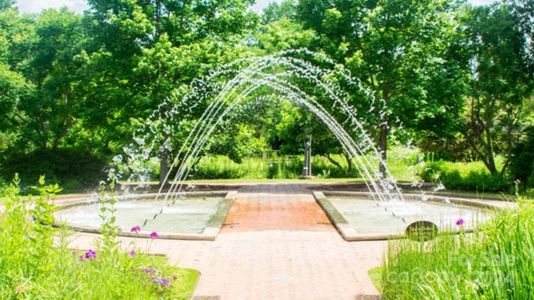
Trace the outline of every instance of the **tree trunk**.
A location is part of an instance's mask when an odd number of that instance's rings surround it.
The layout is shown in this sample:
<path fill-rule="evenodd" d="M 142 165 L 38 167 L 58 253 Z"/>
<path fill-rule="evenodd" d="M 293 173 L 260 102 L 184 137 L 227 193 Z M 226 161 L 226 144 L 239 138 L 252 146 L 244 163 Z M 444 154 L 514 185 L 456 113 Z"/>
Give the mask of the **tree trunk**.
<path fill-rule="evenodd" d="M 379 126 L 380 130 L 378 142 L 379 155 L 381 159 L 379 163 L 379 172 L 381 177 L 384 178 L 386 177 L 387 165 L 387 143 L 389 130 L 388 129 L 388 116 L 384 110 L 381 114 L 380 122 L 381 122 Z M 384 88 L 382 92 L 382 96 L 385 104 L 383 108 L 385 111 L 387 107 L 387 103 L 389 99 L 389 93 L 386 89 L 387 83 L 385 83 Z"/>
<path fill-rule="evenodd" d="M 325 157 L 333 164 L 337 167 L 337 168 L 342 169 L 341 165 L 327 153 L 328 154 L 324 154 Z"/>
<path fill-rule="evenodd" d="M 380 134 L 378 142 L 378 147 L 379 153 L 381 160 L 381 162 L 379 162 L 379 167 L 380 177 L 385 178 L 387 174 L 386 175 L 387 154 L 387 143 L 388 131 L 387 124 L 385 121 L 381 124 L 380 129 Z"/>
<path fill-rule="evenodd" d="M 169 158 L 169 151 L 165 145 L 167 139 L 165 139 L 161 148 L 160 155 L 160 177 L 159 181 L 160 183 L 160 187 L 164 187 L 167 182 L 166 178 L 169 171 L 169 162 L 168 164 Z"/>
<path fill-rule="evenodd" d="M 488 163 L 487 166 L 490 172 L 494 176 L 498 174 L 494 157 L 493 144 L 493 139 L 491 130 L 489 126 L 487 126 L 485 132 L 486 130 L 486 141 L 485 146 L 487 155 L 487 159 Z"/>
<path fill-rule="evenodd" d="M 347 171 L 349 172 L 353 169 L 352 160 L 350 156 L 346 153 L 345 152 L 343 153 L 347 163 Z"/>

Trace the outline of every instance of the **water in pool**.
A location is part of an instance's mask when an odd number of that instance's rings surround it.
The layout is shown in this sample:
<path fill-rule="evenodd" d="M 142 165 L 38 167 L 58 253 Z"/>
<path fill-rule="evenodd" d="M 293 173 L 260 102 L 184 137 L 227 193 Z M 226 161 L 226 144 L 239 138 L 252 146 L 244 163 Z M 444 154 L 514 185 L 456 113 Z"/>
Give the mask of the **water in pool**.
<path fill-rule="evenodd" d="M 403 233 L 407 225 L 415 221 L 424 220 L 433 222 L 441 229 L 452 229 L 456 228 L 456 221 L 460 218 L 464 220 L 464 227 L 468 228 L 479 222 L 482 222 L 490 217 L 490 211 L 470 206 L 456 205 L 448 204 L 444 202 L 416 201 L 393 201 L 386 203 L 382 203 L 378 207 L 376 201 L 367 199 L 343 197 L 329 197 L 330 201 L 343 216 L 355 231 L 364 234 L 386 234 Z M 386 207 L 387 211 L 383 208 Z M 404 218 L 405 222 L 401 219 Z"/>
<path fill-rule="evenodd" d="M 146 218 L 150 219 L 164 206 L 164 213 L 154 220 L 149 222 L 141 229 L 144 231 L 152 231 L 176 233 L 202 233 L 207 226 L 211 218 L 215 215 L 223 198 L 187 198 L 189 199 L 179 200 L 173 205 L 169 207 L 165 207 L 168 201 L 160 200 L 137 200 L 119 201 L 115 206 L 116 224 L 120 227 L 122 231 L 129 231 L 131 227 L 138 225 L 141 226 Z M 99 227 L 102 221 L 99 216 L 99 204 L 94 204 L 77 206 L 56 212 L 56 217 L 62 221 L 75 226 L 84 226 Z"/>

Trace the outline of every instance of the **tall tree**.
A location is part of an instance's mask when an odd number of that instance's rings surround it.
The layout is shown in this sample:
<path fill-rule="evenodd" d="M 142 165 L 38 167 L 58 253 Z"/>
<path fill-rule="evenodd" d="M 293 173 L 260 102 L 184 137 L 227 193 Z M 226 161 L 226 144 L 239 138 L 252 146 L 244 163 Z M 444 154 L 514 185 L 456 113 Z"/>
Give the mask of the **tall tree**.
<path fill-rule="evenodd" d="M 248 0 L 225 0 L 211 1 L 189 0 L 180 2 L 168 0 L 140 1 L 132 0 L 118 0 L 112 1 L 90 0 L 91 9 L 89 17 L 94 38 L 88 57 L 88 73 L 93 86 L 100 86 L 99 90 L 91 89 L 87 91 L 91 96 L 91 112 L 88 116 L 88 123 L 96 127 L 105 126 L 110 141 L 115 140 L 115 145 L 123 145 L 131 128 L 116 125 L 128 124 L 131 118 L 144 118 L 175 90 L 181 89 L 196 77 L 204 74 L 206 70 L 225 60 L 226 44 L 238 44 L 234 36 L 243 34 L 256 24 L 257 16 L 247 9 L 253 3 Z M 162 146 L 161 155 L 161 170 L 165 170 L 169 154 L 166 148 Z M 95 71 L 103 75 L 92 77 Z"/>
<path fill-rule="evenodd" d="M 319 1 L 303 0 L 298 4 L 299 18 L 307 28 L 313 28 L 319 35 L 319 47 L 344 64 L 372 91 L 377 99 L 372 110 L 360 112 L 362 117 L 369 117 L 375 120 L 375 126 L 368 128 L 376 140 L 384 163 L 387 159 L 387 146 L 392 127 L 399 123 L 403 123 L 405 128 L 422 129 L 425 123 L 432 126 L 441 122 L 443 127 L 461 111 L 461 95 L 456 94 L 461 75 L 461 62 L 449 61 L 445 59 L 454 51 L 455 31 L 454 3 L 434 0 L 413 1 L 403 0 L 387 0 L 381 1 L 351 0 Z M 445 79 L 448 84 L 441 84 L 436 92 L 433 84 Z M 380 172 L 385 173 L 385 166 L 380 164 Z M 362 106 L 356 102 L 363 99 L 355 99 L 354 106 Z"/>
<path fill-rule="evenodd" d="M 526 30 L 521 26 L 529 20 L 524 20 L 514 13 L 517 9 L 515 2 L 504 1 L 490 6 L 475 7 L 470 10 L 466 21 L 469 47 L 471 55 L 471 87 L 469 97 L 467 97 L 468 115 L 466 122 L 466 138 L 473 150 L 493 175 L 503 174 L 508 168 L 513 148 L 519 139 L 519 135 L 523 128 L 522 121 L 525 102 L 533 97 L 533 71 L 531 62 L 532 56 L 530 44 L 532 36 L 528 36 L 524 32 L 532 32 L 532 28 Z M 502 154 L 505 159 L 500 171 L 495 158 L 497 154 Z M 532 15 L 528 19 L 532 21 Z"/>
<path fill-rule="evenodd" d="M 24 73 L 27 67 L 31 45 L 34 40 L 34 28 L 32 22 L 29 18 L 19 16 L 17 11 L 12 9 L 0 11 L 0 114 L 2 117 L 0 123 L 0 139 L 3 143 L 0 147 L 0 151 L 4 152 L 15 145 L 20 136 L 20 129 L 25 127 L 27 118 L 24 112 L 20 110 L 20 105 L 23 100 L 33 95 L 34 91 L 34 85 L 25 78 Z"/>
<path fill-rule="evenodd" d="M 35 87 L 35 94 L 20 101 L 19 109 L 25 112 L 26 118 L 23 131 L 24 138 L 27 143 L 41 149 L 56 149 L 60 146 L 62 141 L 70 132 L 78 120 L 80 104 L 83 100 L 76 87 L 79 82 L 77 76 L 77 71 L 80 67 L 80 63 L 76 58 L 81 52 L 84 39 L 84 32 L 81 21 L 81 17 L 64 9 L 58 11 L 51 9 L 44 12 L 35 19 L 35 34 L 36 38 L 30 46 L 30 58 L 24 71 L 25 76 Z"/>

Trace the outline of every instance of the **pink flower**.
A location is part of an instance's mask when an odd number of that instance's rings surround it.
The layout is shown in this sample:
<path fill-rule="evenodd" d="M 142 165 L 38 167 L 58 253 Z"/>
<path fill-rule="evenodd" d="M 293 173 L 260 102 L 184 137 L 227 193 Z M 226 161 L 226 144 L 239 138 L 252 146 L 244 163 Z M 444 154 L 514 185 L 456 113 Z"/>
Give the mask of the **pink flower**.
<path fill-rule="evenodd" d="M 131 257 L 135 257 L 137 254 L 135 250 L 136 249 L 132 249 L 129 253 L 130 258 Z"/>
<path fill-rule="evenodd" d="M 462 226 L 464 224 L 464 220 L 461 218 L 460 218 L 456 221 L 456 225 L 458 226 Z"/>
<path fill-rule="evenodd" d="M 150 237 L 153 238 L 159 238 L 159 236 L 157 232 L 153 231 L 152 233 L 151 231 Z"/>
<path fill-rule="evenodd" d="M 135 226 L 131 228 L 131 232 L 135 232 L 136 233 L 140 232 L 141 230 L 140 226 Z"/>

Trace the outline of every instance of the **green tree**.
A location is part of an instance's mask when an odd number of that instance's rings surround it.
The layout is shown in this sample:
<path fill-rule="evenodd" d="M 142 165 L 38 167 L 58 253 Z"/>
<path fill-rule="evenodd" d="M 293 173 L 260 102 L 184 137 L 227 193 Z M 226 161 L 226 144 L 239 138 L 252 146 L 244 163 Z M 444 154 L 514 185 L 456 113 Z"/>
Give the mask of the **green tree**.
<path fill-rule="evenodd" d="M 12 8 L 15 1 L 13 0 L 0 0 L 0 11 L 6 10 L 7 9 Z"/>
<path fill-rule="evenodd" d="M 297 8 L 297 1 L 293 0 L 286 0 L 280 3 L 274 2 L 269 3 L 263 10 L 261 15 L 261 19 L 262 23 L 266 24 L 283 19 L 293 20 L 296 18 Z"/>
<path fill-rule="evenodd" d="M 281 18 L 280 20 L 274 21 L 263 26 L 259 29 L 255 36 L 256 38 L 256 46 L 267 53 L 272 53 L 284 50 L 303 48 L 307 48 L 311 45 L 314 38 L 314 34 L 312 30 L 304 30 L 301 24 L 299 24 L 286 18 Z"/>
<path fill-rule="evenodd" d="M 532 100 L 533 86 L 533 73 L 532 64 L 528 61 L 532 59 L 530 51 L 532 42 L 523 30 L 522 25 L 525 21 L 513 13 L 518 10 L 514 2 L 505 1 L 489 6 L 474 7 L 470 11 L 466 21 L 469 46 L 471 57 L 471 71 L 470 92 L 467 98 L 468 113 L 466 121 L 466 139 L 478 158 L 482 160 L 492 175 L 504 174 L 509 166 L 513 150 L 525 125 L 523 121 L 525 102 Z M 499 171 L 495 157 L 501 153 L 505 159 Z"/>
<path fill-rule="evenodd" d="M 90 84 L 100 88 L 87 90 L 93 102 L 88 109 L 87 123 L 98 128 L 106 135 L 105 139 L 113 143 L 114 152 L 120 151 L 119 147 L 128 142 L 128 138 L 131 134 L 130 119 L 147 117 L 161 102 L 177 90 L 183 95 L 187 85 L 194 79 L 235 54 L 226 45 L 237 45 L 235 36 L 242 35 L 254 27 L 258 17 L 247 9 L 253 3 L 249 0 L 201 1 L 195 0 L 180 2 L 165 0 L 144 1 L 126 0 L 107 1 L 90 0 L 92 9 L 88 19 L 93 41 L 87 57 L 87 73 Z M 161 161 L 161 170 L 165 171 L 169 154 L 162 146 Z"/>
<path fill-rule="evenodd" d="M 425 125 L 447 127 L 447 123 L 458 116 L 462 104 L 461 95 L 456 93 L 460 88 L 463 77 L 462 68 L 463 60 L 447 60 L 454 57 L 456 36 L 455 3 L 434 0 L 412 1 L 398 1 L 394 0 L 376 1 L 349 0 L 323 1 L 301 0 L 298 8 L 299 18 L 306 28 L 313 28 L 319 35 L 318 46 L 352 71 L 374 94 L 377 99 L 375 103 L 368 103 L 368 107 L 372 105 L 374 110 L 360 111 L 360 117 L 369 119 L 374 125 L 368 129 L 375 138 L 383 160 L 386 161 L 388 140 L 393 127 L 401 122 L 405 129 L 432 130 Z M 354 106 L 363 108 L 362 99 L 354 99 Z M 380 171 L 384 173 L 384 166 L 380 165 Z M 438 90 L 433 84 L 440 83 Z M 441 79 L 446 78 L 446 85 Z"/>
<path fill-rule="evenodd" d="M 37 17 L 34 25 L 35 39 L 29 46 L 29 57 L 26 61 L 27 65 L 23 70 L 26 79 L 35 86 L 35 93 L 21 99 L 18 109 L 24 112 L 25 119 L 22 131 L 23 143 L 41 149 L 57 149 L 63 140 L 71 131 L 78 121 L 80 104 L 83 100 L 83 96 L 79 94 L 76 87 L 79 83 L 77 76 L 77 71 L 80 67 L 80 63 L 75 58 L 80 53 L 84 40 L 84 33 L 80 16 L 63 9 L 61 10 L 47 10 Z"/>

